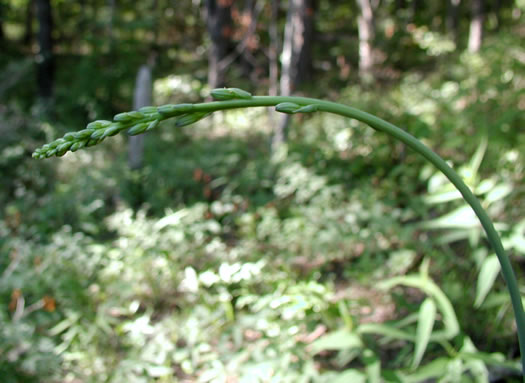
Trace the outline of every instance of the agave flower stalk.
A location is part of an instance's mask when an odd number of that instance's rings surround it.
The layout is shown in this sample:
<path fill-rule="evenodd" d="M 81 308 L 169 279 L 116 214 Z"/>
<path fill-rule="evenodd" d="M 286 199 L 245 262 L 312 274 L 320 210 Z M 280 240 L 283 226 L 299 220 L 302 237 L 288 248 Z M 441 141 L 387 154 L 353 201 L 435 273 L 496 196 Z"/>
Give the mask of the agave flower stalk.
<path fill-rule="evenodd" d="M 280 112 L 290 114 L 319 112 L 326 112 L 361 121 L 376 130 L 390 135 L 408 146 L 425 158 L 444 174 L 457 189 L 476 214 L 486 233 L 487 238 L 495 252 L 501 265 L 501 271 L 507 285 L 515 316 L 521 353 L 522 371 L 525 371 L 525 315 L 514 271 L 497 232 L 490 218 L 472 192 L 457 173 L 439 156 L 413 136 L 394 125 L 366 112 L 341 104 L 312 98 L 281 96 L 253 96 L 248 92 L 235 88 L 214 89 L 211 94 L 215 101 L 196 104 L 165 105 L 158 107 L 149 106 L 130 112 L 117 114 L 112 121 L 96 121 L 91 123 L 83 130 L 67 134 L 63 137 L 41 147 L 33 153 L 33 157 L 41 159 L 56 156 L 62 156 L 68 151 L 75 151 L 82 148 L 93 146 L 101 142 L 107 137 L 112 136 L 126 129 L 130 135 L 139 134 L 156 128 L 161 121 L 176 117 L 176 126 L 180 127 L 192 124 L 216 111 L 241 108 L 262 107 L 273 107 Z"/>

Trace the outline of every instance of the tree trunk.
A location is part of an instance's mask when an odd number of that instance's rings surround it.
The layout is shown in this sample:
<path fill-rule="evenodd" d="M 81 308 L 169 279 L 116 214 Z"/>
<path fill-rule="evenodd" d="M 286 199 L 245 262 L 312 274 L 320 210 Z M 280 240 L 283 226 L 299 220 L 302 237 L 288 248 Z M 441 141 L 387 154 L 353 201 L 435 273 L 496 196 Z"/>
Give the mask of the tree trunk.
<path fill-rule="evenodd" d="M 458 39 L 459 25 L 459 9 L 461 0 L 448 0 L 447 12 L 446 23 L 447 32 L 453 36 L 453 40 L 457 43 Z"/>
<path fill-rule="evenodd" d="M 231 7 L 233 0 L 206 0 L 206 17 L 207 27 L 211 40 L 211 45 L 209 49 L 208 78 L 208 83 L 211 89 L 221 87 L 225 85 L 225 69 L 221 68 L 220 63 L 221 59 L 225 58 L 231 47 L 232 26 Z"/>
<path fill-rule="evenodd" d="M 0 43 L 2 43 L 3 44 L 5 40 L 5 36 L 3 26 L 3 24 L 5 16 L 5 5 L 1 3 L 0 4 Z"/>
<path fill-rule="evenodd" d="M 53 92 L 55 66 L 53 52 L 53 42 L 52 37 L 53 21 L 50 0 L 36 0 L 37 17 L 39 25 L 38 36 L 39 51 L 37 57 L 37 77 L 38 93 L 41 98 L 45 100 L 51 99 Z"/>
<path fill-rule="evenodd" d="M 421 4 L 420 5 L 420 0 L 412 0 L 411 13 L 411 21 L 412 23 L 416 23 L 417 20 L 416 19 L 417 12 L 419 11 Z"/>
<path fill-rule="evenodd" d="M 134 101 L 133 103 L 134 111 L 144 106 L 148 106 L 152 104 L 152 79 L 151 68 L 147 65 L 142 65 L 137 74 L 134 95 Z M 131 169 L 140 169 L 143 165 L 144 135 L 131 136 L 129 139 L 128 158 L 128 164 Z"/>
<path fill-rule="evenodd" d="M 396 0 L 396 10 L 398 10 L 405 9 L 406 7 L 406 0 Z"/>
<path fill-rule="evenodd" d="M 471 7 L 472 5 L 472 13 L 470 25 L 468 45 L 468 52 L 477 52 L 480 50 L 483 36 L 483 0 L 471 0 L 472 2 Z"/>
<path fill-rule="evenodd" d="M 373 11 L 369 0 L 356 0 L 360 11 L 358 18 L 359 50 L 359 71 L 361 75 L 369 76 L 373 67 L 372 43 L 374 38 L 374 28 Z"/>
<path fill-rule="evenodd" d="M 26 6 L 26 10 L 24 24 L 24 29 L 23 44 L 26 46 L 31 46 L 31 45 L 33 41 L 33 29 L 34 9 L 34 5 L 35 5 L 33 1 L 28 1 L 28 2 Z"/>
<path fill-rule="evenodd" d="M 5 38 L 3 30 L 2 20 L 0 17 L 0 42 L 3 46 Z"/>
<path fill-rule="evenodd" d="M 314 29 L 314 16 L 316 3 L 312 0 L 289 0 L 289 7 L 287 15 L 281 59 L 281 67 L 280 90 L 281 95 L 288 96 L 294 92 L 298 85 L 307 75 L 311 69 L 311 51 Z M 276 150 L 280 145 L 286 141 L 287 129 L 290 117 L 289 115 L 283 115 L 280 121 L 276 127 L 272 141 L 272 149 Z"/>
<path fill-rule="evenodd" d="M 275 96 L 278 92 L 278 82 L 279 70 L 278 55 L 280 43 L 279 41 L 278 26 L 278 20 L 279 0 L 272 0 L 270 5 L 271 9 L 269 29 L 270 44 L 269 47 L 269 95 Z"/>

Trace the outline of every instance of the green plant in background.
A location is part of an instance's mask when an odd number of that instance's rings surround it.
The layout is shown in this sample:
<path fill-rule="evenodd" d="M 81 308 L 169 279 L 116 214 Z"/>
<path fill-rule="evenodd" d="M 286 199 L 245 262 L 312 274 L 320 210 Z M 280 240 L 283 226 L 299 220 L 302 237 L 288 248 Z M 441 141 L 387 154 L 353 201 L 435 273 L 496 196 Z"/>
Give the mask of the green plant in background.
<path fill-rule="evenodd" d="M 73 151 L 96 145 L 106 138 L 125 130 L 131 135 L 139 134 L 156 128 L 162 120 L 175 117 L 175 126 L 180 127 L 192 124 L 216 111 L 239 108 L 260 107 L 274 107 L 277 111 L 288 114 L 308 113 L 323 111 L 358 120 L 379 131 L 386 133 L 402 142 L 423 156 L 449 179 L 478 217 L 495 252 L 508 288 L 517 324 L 523 371 L 525 368 L 525 317 L 516 279 L 512 267 L 493 224 L 480 203 L 459 175 L 440 157 L 414 137 L 397 127 L 375 116 L 351 107 L 331 102 L 301 97 L 265 96 L 252 96 L 247 92 L 236 88 L 214 89 L 211 94 L 215 101 L 201 104 L 184 104 L 142 108 L 137 111 L 117 114 L 112 121 L 96 121 L 91 123 L 83 130 L 73 133 L 67 133 L 64 137 L 45 145 L 34 152 L 32 157 L 45 158 L 64 155 L 68 151 Z M 452 307 L 445 296 L 441 292 L 424 274 L 420 276 L 407 276 L 385 281 L 382 287 L 386 289 L 399 284 L 419 288 L 429 296 L 422 304 L 417 324 L 416 337 L 388 327 L 368 325 L 360 329 L 361 333 L 378 333 L 387 337 L 415 341 L 415 351 L 412 366 L 417 367 L 429 342 L 434 341 L 440 342 L 447 349 L 446 340 L 457 334 L 459 330 Z M 442 313 L 445 330 L 438 332 L 432 332 L 438 309 Z M 477 306 L 484 300 L 487 287 L 478 288 Z M 476 155 L 472 166 L 474 174 L 479 166 L 481 153 Z M 364 363 L 370 366 L 369 379 L 377 374 L 374 363 Z M 494 280 L 494 274 L 484 265 L 481 274 L 491 274 L 489 280 Z M 456 358 L 454 362 L 461 373 L 461 360 Z M 464 343 L 465 353 L 472 352 L 472 347 Z M 364 350 L 363 359 L 370 359 L 370 351 Z M 356 338 L 351 341 L 358 345 L 360 341 Z M 467 355 L 463 360 L 470 361 Z"/>

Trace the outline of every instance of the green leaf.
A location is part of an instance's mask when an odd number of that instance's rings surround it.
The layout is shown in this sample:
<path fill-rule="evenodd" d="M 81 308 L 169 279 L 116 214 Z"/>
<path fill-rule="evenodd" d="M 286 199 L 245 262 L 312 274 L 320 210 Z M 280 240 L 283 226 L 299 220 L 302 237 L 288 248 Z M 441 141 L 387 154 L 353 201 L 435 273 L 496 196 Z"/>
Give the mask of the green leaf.
<path fill-rule="evenodd" d="M 501 200 L 508 196 L 512 191 L 513 189 L 512 185 L 507 183 L 503 183 L 498 185 L 489 192 L 485 198 L 484 202 L 487 204 L 491 204 L 493 203 Z"/>
<path fill-rule="evenodd" d="M 363 351 L 362 359 L 366 366 L 366 374 L 368 383 L 381 383 L 381 364 L 380 360 L 372 350 L 368 349 Z"/>
<path fill-rule="evenodd" d="M 402 382 L 407 383 L 418 383 L 429 380 L 437 378 L 443 376 L 447 369 L 450 359 L 441 357 L 417 369 L 414 373 L 406 375 L 402 373 L 399 373 Z"/>
<path fill-rule="evenodd" d="M 511 361 L 505 360 L 504 354 L 498 353 L 486 353 L 478 351 L 473 352 L 459 351 L 461 352 L 457 355 L 466 361 L 477 360 L 484 362 L 485 364 L 500 367 L 502 368 L 516 370 L 517 372 L 521 372 L 521 366 L 519 361 Z"/>
<path fill-rule="evenodd" d="M 410 276 L 404 276 L 396 277 L 383 281 L 378 284 L 378 288 L 387 290 L 399 285 L 404 285 L 410 287 L 418 288 L 434 299 L 437 306 L 442 315 L 445 327 L 445 331 L 435 331 L 432 335 L 430 340 L 450 339 L 459 333 L 459 324 L 453 307 L 450 301 L 440 288 L 429 278 L 418 275 L 412 275 Z"/>
<path fill-rule="evenodd" d="M 489 292 L 493 285 L 499 272 L 501 267 L 498 259 L 496 255 L 491 255 L 484 260 L 481 266 L 480 271 L 478 275 L 476 291 L 476 298 L 474 304 L 475 308 L 479 308 L 484 301 Z"/>
<path fill-rule="evenodd" d="M 360 337 L 356 333 L 348 331 L 347 329 L 343 329 L 324 335 L 314 342 L 313 342 L 311 346 L 313 354 L 316 354 L 322 351 L 327 350 L 343 350 L 355 348 L 361 348 L 363 344 Z"/>
<path fill-rule="evenodd" d="M 382 335 L 394 339 L 401 340 L 405 340 L 415 342 L 415 337 L 412 335 L 404 331 L 386 324 L 372 323 L 366 323 L 358 326 L 357 330 L 356 330 L 358 334 L 375 334 Z"/>
<path fill-rule="evenodd" d="M 473 376 L 475 383 L 489 383 L 489 375 L 488 370 L 485 363 L 482 359 L 478 358 L 462 358 L 465 363 L 465 367 L 469 370 Z M 472 353 L 476 353 L 477 350 L 472 341 L 469 337 L 465 337 L 462 348 L 461 348 L 460 352 Z"/>
<path fill-rule="evenodd" d="M 345 371 L 340 374 L 336 378 L 331 381 L 334 383 L 346 383 L 350 382 L 355 383 L 365 383 L 366 381 L 366 377 L 363 373 L 358 370 L 354 369 L 350 369 Z"/>
<path fill-rule="evenodd" d="M 436 316 L 436 306 L 433 300 L 428 297 L 422 304 L 419 311 L 419 316 L 416 334 L 416 338 L 414 356 L 412 367 L 414 369 L 418 367 L 428 344 L 433 328 Z"/>

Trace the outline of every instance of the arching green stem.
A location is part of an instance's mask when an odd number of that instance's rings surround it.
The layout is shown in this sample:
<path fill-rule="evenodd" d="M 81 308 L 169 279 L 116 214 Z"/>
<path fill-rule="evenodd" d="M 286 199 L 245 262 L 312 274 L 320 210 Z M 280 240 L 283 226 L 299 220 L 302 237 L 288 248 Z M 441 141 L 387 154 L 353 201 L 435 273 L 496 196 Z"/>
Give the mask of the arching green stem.
<path fill-rule="evenodd" d="M 56 154 L 61 155 L 75 145 L 81 147 L 95 145 L 106 137 L 124 129 L 131 127 L 133 118 L 139 119 L 132 124 L 140 123 L 133 128 L 132 133 L 142 132 L 150 129 L 149 126 L 156 127 L 158 122 L 172 117 L 179 117 L 177 126 L 183 126 L 194 122 L 215 111 L 239 108 L 276 106 L 276 110 L 286 113 L 309 113 L 317 111 L 323 111 L 358 120 L 378 131 L 384 132 L 397 139 L 420 154 L 441 171 L 460 192 L 465 200 L 471 207 L 479 219 L 486 233 L 488 240 L 495 252 L 501 265 L 501 271 L 507 285 L 516 320 L 522 365 L 522 371 L 525 371 L 525 315 L 516 278 L 510 262 L 492 222 L 478 200 L 456 172 L 439 156 L 414 137 L 396 126 L 370 114 L 351 107 L 336 103 L 311 98 L 276 96 L 252 96 L 248 93 L 235 88 L 215 90 L 213 94 L 219 101 L 197 104 L 169 105 L 145 111 L 141 114 L 133 115 L 133 113 L 117 115 L 113 123 L 107 122 L 98 122 L 101 127 L 96 126 L 91 130 L 84 135 L 85 130 L 58 140 L 36 151 L 34 156 L 38 158 L 45 158 Z M 96 132 L 96 129 L 106 129 L 106 134 Z"/>

